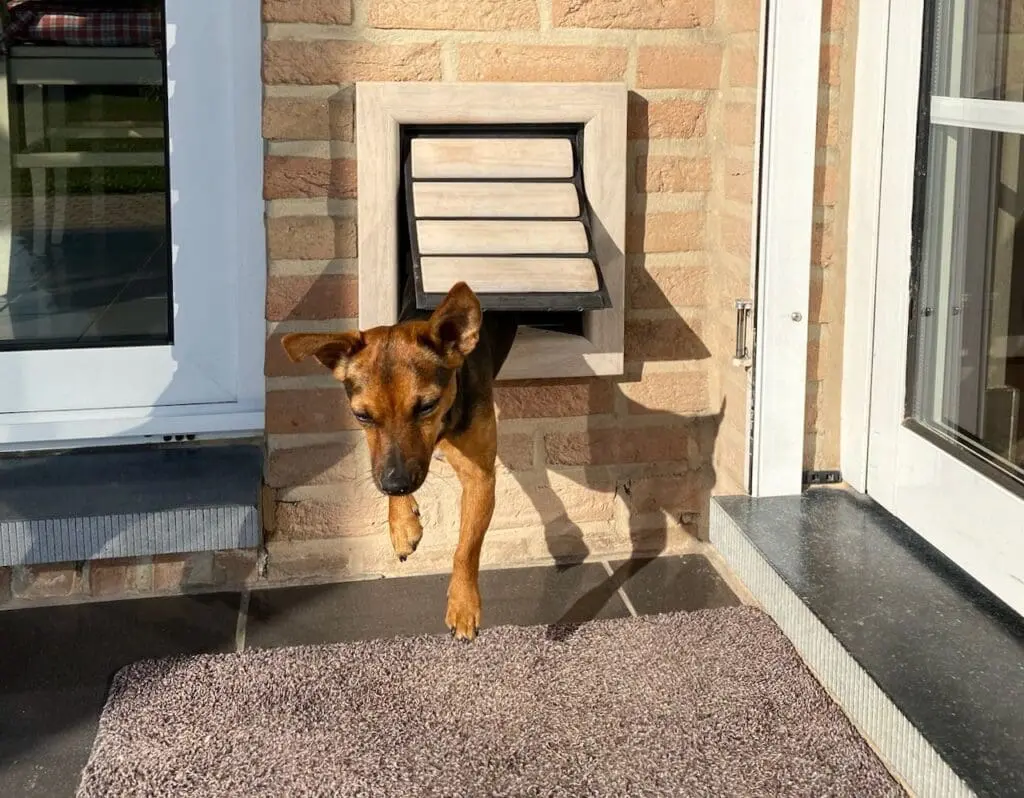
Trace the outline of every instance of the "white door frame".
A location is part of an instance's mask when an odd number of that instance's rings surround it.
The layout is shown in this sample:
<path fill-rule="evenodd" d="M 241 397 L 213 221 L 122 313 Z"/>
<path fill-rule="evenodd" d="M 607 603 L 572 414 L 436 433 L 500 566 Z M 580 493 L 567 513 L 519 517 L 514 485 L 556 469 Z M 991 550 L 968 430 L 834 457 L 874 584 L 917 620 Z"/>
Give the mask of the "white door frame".
<path fill-rule="evenodd" d="M 844 478 L 854 487 L 870 495 L 1016 611 L 1024 614 L 1024 539 L 1006 532 L 1021 516 L 1024 500 L 904 426 L 910 291 L 912 210 L 915 190 L 914 155 L 916 147 L 922 46 L 910 46 L 919 40 L 924 12 L 924 0 L 862 0 L 860 8 L 854 119 L 845 324 L 842 425 L 842 466 Z M 1000 103 L 937 98 L 931 104 L 932 121 L 1020 129 L 1022 108 Z"/>
<path fill-rule="evenodd" d="M 765 64 L 762 95 L 763 123 L 761 133 L 756 248 L 757 265 L 755 314 L 754 403 L 750 491 L 753 496 L 797 495 L 801 492 L 805 438 L 806 366 L 813 215 L 813 192 L 818 104 L 822 3 L 805 0 L 773 0 L 762 13 Z"/>
<path fill-rule="evenodd" d="M 188 36 L 189 46 L 175 48 L 175 38 L 187 16 L 195 16 L 190 0 L 167 0 L 168 85 L 172 226 L 189 230 L 191 245 L 207 240 L 204 231 L 214 225 L 222 230 L 208 240 L 217 242 L 207 253 L 188 252 L 188 269 L 207 269 L 214 277 L 200 307 L 180 305 L 175 291 L 175 341 L 188 341 L 187 350 L 200 359 L 179 363 L 170 346 L 74 350 L 76 357 L 67 358 L 67 350 L 4 354 L 17 383 L 37 391 L 46 383 L 54 409 L 0 413 L 0 451 L 132 442 L 167 435 L 225 436 L 258 432 L 264 427 L 265 382 L 263 376 L 266 264 L 262 193 L 263 145 L 261 130 L 261 20 L 259 0 L 245 0 L 232 9 L 228 34 L 219 38 L 216 49 L 220 75 L 217 92 L 204 92 L 203 73 L 187 61 L 180 63 L 206 34 Z M 78 382 L 83 388 L 135 375 L 138 383 L 128 380 L 120 408 L 86 401 L 77 409 L 72 397 L 59 393 Z M 228 137 L 233 155 L 226 164 L 219 160 L 212 175 L 209 153 L 201 145 L 204 118 L 210 116 L 210 102 L 217 103 L 220 140 Z M 177 397 L 175 381 L 157 407 L 151 398 L 177 370 L 193 371 L 200 398 Z M 214 312 L 227 322 L 215 326 L 218 339 L 205 342 L 197 324 Z M 172 258 L 177 263 L 180 240 L 172 242 Z M 50 367 L 59 360 L 64 372 Z"/>

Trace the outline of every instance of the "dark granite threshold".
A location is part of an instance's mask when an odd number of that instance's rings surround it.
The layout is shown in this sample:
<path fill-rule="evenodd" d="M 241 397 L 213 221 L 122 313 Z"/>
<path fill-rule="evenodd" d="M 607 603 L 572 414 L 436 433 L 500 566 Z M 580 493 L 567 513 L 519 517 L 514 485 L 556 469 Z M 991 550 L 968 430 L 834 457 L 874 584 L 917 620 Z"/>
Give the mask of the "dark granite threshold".
<path fill-rule="evenodd" d="M 877 714 L 878 730 L 897 728 L 904 717 L 951 770 L 948 776 L 927 772 L 926 757 L 906 754 L 903 761 L 920 785 L 931 784 L 922 794 L 964 794 L 1024 797 L 1024 620 L 909 528 L 868 498 L 841 490 L 822 488 L 798 496 L 777 498 L 730 497 L 715 499 L 719 541 L 727 560 L 745 561 L 750 575 L 759 568 L 755 560 L 764 561 L 799 602 L 784 608 L 783 590 L 771 587 L 774 575 L 763 576 L 755 595 L 782 625 L 795 624 L 804 630 L 808 648 L 825 649 L 831 642 L 814 641 L 815 618 L 841 647 L 820 659 L 841 682 L 844 666 L 835 664 L 844 651 L 869 678 L 849 692 L 852 702 L 872 703 L 864 697 L 876 684 L 885 695 L 864 711 L 869 721 Z M 890 743 L 908 751 L 913 747 L 896 732 L 884 732 Z M 890 701 L 897 711 L 887 721 L 881 704 Z M 800 603 L 814 616 L 799 621 Z"/>
<path fill-rule="evenodd" d="M 0 459 L 0 565 L 43 563 L 255 546 L 259 544 L 258 510 L 262 468 L 262 447 L 247 442 L 235 443 L 100 449 L 11 456 Z"/>

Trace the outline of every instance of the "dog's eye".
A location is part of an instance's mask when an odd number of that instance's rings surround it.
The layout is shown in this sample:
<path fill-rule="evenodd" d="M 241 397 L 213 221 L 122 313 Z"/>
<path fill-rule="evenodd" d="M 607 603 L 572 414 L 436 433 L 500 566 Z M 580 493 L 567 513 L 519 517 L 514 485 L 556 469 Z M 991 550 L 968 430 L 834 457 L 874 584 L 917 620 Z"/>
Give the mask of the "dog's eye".
<path fill-rule="evenodd" d="M 359 423 L 369 425 L 373 423 L 373 418 L 369 414 L 364 411 L 357 411 L 353 410 L 353 415 Z"/>
<path fill-rule="evenodd" d="M 437 407 L 439 403 L 439 400 L 432 400 L 430 401 L 421 401 L 416 408 L 416 414 L 422 417 L 430 415 Z"/>

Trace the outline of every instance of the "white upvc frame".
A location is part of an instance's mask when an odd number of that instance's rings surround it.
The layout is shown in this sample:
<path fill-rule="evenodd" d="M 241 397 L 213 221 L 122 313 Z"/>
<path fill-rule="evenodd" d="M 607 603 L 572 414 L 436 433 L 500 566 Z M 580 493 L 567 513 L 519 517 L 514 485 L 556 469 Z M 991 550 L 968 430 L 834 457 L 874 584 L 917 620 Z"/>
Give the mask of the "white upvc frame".
<path fill-rule="evenodd" d="M 917 136 L 921 47 L 909 45 L 920 40 L 924 10 L 923 0 L 861 0 L 859 25 L 849 235 L 843 388 L 842 463 L 844 478 L 854 487 L 869 494 L 1015 610 L 1024 614 L 1024 538 L 1019 534 L 1023 500 L 904 426 L 910 288 L 912 211 L 915 187 L 914 164 Z M 938 98 L 931 107 L 943 124 L 1021 131 L 1022 108 L 985 100 Z"/>
<path fill-rule="evenodd" d="M 801 492 L 805 435 L 806 372 L 814 180 L 821 39 L 821 4 L 804 0 L 780 0 L 762 5 L 765 64 L 762 98 L 763 120 L 760 149 L 758 227 L 754 410 L 751 471 L 751 496 L 797 495 Z"/>
<path fill-rule="evenodd" d="M 585 188 L 596 224 L 594 247 L 611 302 L 609 309 L 585 312 L 583 337 L 538 330 L 521 331 L 499 375 L 499 380 L 622 375 L 624 366 L 625 236 L 627 140 L 627 91 L 625 85 L 596 83 L 449 84 L 365 82 L 356 85 L 356 125 L 358 185 L 359 323 L 363 329 L 398 321 L 398 241 L 399 137 L 401 124 L 583 123 L 584 127 L 583 171 Z"/>
<path fill-rule="evenodd" d="M 208 250 L 187 253 L 189 268 L 205 270 L 210 277 L 201 300 L 183 303 L 175 290 L 175 346 L 186 346 L 193 359 L 182 363 L 172 346 L 72 350 L 2 353 L 22 390 L 38 391 L 40 384 L 49 386 L 49 407 L 0 414 L 0 451 L 130 442 L 163 435 L 227 436 L 263 430 L 265 387 L 263 375 L 266 262 L 262 193 L 261 78 L 261 29 L 259 0 L 240 1 L 213 24 L 195 24 L 197 10 L 189 0 L 167 0 L 169 136 L 172 228 L 206 231 L 218 225 L 227 233 L 189 235 L 189 244 L 212 241 Z M 119 381 L 123 390 L 115 404 L 97 401 L 103 381 Z M 213 92 L 202 54 L 214 52 L 222 76 Z M 202 340 L 210 318 L 221 318 L 212 340 Z M 194 374 L 194 380 L 168 380 L 166 375 L 180 375 L 182 369 Z M 181 241 L 172 242 L 172 259 L 179 265 Z M 216 134 L 216 147 L 204 146 L 201 137 Z M 77 406 L 73 390 L 88 394 Z M 183 381 L 193 386 L 185 392 L 178 389 Z"/>

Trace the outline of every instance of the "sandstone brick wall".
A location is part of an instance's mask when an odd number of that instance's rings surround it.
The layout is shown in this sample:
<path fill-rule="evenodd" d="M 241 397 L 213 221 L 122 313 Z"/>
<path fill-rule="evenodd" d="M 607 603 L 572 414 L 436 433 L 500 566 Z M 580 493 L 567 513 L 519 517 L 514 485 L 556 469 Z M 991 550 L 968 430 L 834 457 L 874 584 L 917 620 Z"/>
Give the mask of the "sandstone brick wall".
<path fill-rule="evenodd" d="M 855 60 L 857 0 L 824 0 L 815 184 L 814 191 L 815 213 L 810 290 L 808 370 L 804 464 L 806 469 L 827 470 L 839 469 L 842 354 L 846 267 L 846 235 Z"/>
<path fill-rule="evenodd" d="M 269 266 L 267 307 L 267 454 L 263 508 L 267 551 L 221 552 L 0 570 L 0 606 L 219 589 L 244 585 L 447 569 L 457 529 L 458 485 L 449 468 L 437 462 L 420 498 L 426 531 L 420 551 L 401 567 L 393 557 L 385 532 L 385 503 L 369 483 L 366 450 L 338 385 L 314 364 L 289 364 L 278 339 L 287 331 L 351 329 L 357 318 L 354 83 L 361 80 L 502 81 L 625 81 L 630 88 L 627 249 L 626 376 L 620 379 L 503 384 L 499 392 L 500 439 L 497 511 L 483 554 L 490 565 L 633 551 L 684 550 L 704 528 L 710 493 L 745 491 L 747 374 L 730 363 L 734 345 L 734 298 L 750 296 L 750 252 L 760 1 L 748 0 L 264 0 L 264 134 Z"/>
<path fill-rule="evenodd" d="M 338 385 L 314 365 L 290 365 L 279 350 L 279 335 L 289 331 L 350 329 L 357 317 L 355 143 L 353 139 L 353 83 L 362 80 L 498 81 L 625 81 L 632 91 L 629 113 L 628 293 L 625 378 L 503 384 L 497 398 L 501 439 L 497 508 L 483 556 L 494 563 L 684 545 L 703 528 L 711 490 L 744 490 L 746 374 L 732 366 L 735 297 L 748 296 L 759 7 L 755 0 L 367 0 L 349 6 L 338 0 L 265 0 L 264 119 L 269 256 L 267 380 L 267 571 L 269 579 L 398 571 L 387 546 L 385 501 L 369 483 L 365 448 Z M 445 567 L 457 529 L 458 484 L 443 463 L 436 463 L 420 497 L 426 532 L 423 547 L 402 569 Z"/>

